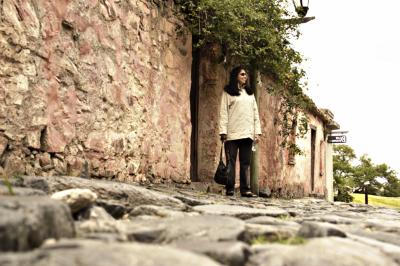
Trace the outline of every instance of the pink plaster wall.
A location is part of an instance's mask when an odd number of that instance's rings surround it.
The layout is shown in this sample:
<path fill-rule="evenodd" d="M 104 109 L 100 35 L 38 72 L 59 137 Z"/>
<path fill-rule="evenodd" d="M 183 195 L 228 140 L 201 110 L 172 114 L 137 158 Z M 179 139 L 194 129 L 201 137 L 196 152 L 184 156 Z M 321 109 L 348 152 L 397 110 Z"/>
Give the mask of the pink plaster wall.
<path fill-rule="evenodd" d="M 75 1 L 71 0 L 49 1 L 21 1 L 3 0 L 0 6 L 0 141 L 5 148 L 0 150 L 0 172 L 39 175 L 55 175 L 59 174 L 80 175 L 89 172 L 90 176 L 129 181 L 165 181 L 189 182 L 191 125 L 189 96 L 191 83 L 191 35 L 177 35 L 176 27 L 183 25 L 173 12 L 173 1 L 151 1 L 141 0 L 119 1 L 112 0 L 98 1 Z"/>
<path fill-rule="evenodd" d="M 311 192 L 311 134 L 309 130 L 305 138 L 296 140 L 296 142 L 304 151 L 304 156 L 296 156 L 295 161 L 295 165 L 289 165 L 289 156 L 288 151 L 280 147 L 281 139 L 279 132 L 279 125 L 277 121 L 279 116 L 278 112 L 281 100 L 280 96 L 274 96 L 266 91 L 273 83 L 267 78 L 262 76 L 259 91 L 259 112 L 263 135 L 258 146 L 260 155 L 259 162 L 259 183 L 260 189 L 269 188 L 274 195 L 286 197 L 300 197 L 312 194 L 323 197 L 325 193 L 325 176 L 320 174 L 320 143 L 323 142 L 323 124 L 321 120 L 309 114 L 310 124 L 317 127 L 316 145 L 315 176 L 315 189 Z M 200 127 L 198 131 L 199 143 L 198 151 L 199 157 L 198 161 L 199 165 L 198 172 L 200 180 L 207 181 L 211 181 L 219 159 L 219 155 L 220 143 L 218 133 L 219 110 L 221 97 L 224 85 L 228 82 L 230 68 L 226 68 L 221 65 L 211 63 L 210 57 L 204 54 L 200 65 L 199 118 L 199 123 Z"/>
<path fill-rule="evenodd" d="M 191 35 L 177 35 L 176 27 L 183 24 L 172 11 L 173 1 L 149 1 L 141 0 L 119 1 L 75 1 L 71 0 L 51 1 L 19 1 L 3 0 L 0 6 L 0 66 L 0 174 L 11 173 L 34 175 L 87 175 L 124 181 L 177 182 L 190 182 L 190 138 L 191 134 L 190 97 L 192 52 Z M 277 195 L 290 197 L 324 193 L 324 176 L 316 170 L 316 189 L 310 192 L 310 166 L 309 137 L 298 142 L 305 147 L 305 156 L 297 157 L 295 166 L 288 165 L 288 153 L 279 146 L 280 142 L 277 120 L 280 97 L 269 95 L 266 90 L 271 83 L 268 79 L 262 78 L 259 108 L 263 133 L 260 145 L 260 188 L 268 187 Z M 218 161 L 220 143 L 218 133 L 219 107 L 222 90 L 228 79 L 230 69 L 209 62 L 219 52 L 211 49 L 203 51 L 200 67 L 200 75 L 198 125 L 198 176 L 201 181 L 211 181 Z M 310 115 L 310 122 L 317 127 L 317 146 L 323 138 L 321 121 Z M 317 149 L 316 168 L 320 165 Z"/>

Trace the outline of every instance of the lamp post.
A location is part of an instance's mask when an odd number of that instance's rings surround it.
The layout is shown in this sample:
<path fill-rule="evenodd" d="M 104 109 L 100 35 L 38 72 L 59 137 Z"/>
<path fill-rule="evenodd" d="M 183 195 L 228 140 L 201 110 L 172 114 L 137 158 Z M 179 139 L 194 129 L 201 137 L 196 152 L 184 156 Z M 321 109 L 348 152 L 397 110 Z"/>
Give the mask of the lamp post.
<path fill-rule="evenodd" d="M 250 166 L 250 182 L 251 192 L 256 195 L 258 196 L 260 195 L 259 182 L 259 152 L 257 146 L 259 145 L 255 144 L 255 150 L 252 151 L 251 161 Z M 258 106 L 259 104 L 259 98 L 258 77 L 259 73 L 256 67 L 253 67 L 250 70 L 251 85 L 253 89 L 255 98 L 257 103 Z M 252 64 L 252 66 L 254 66 L 257 64 Z"/>
<path fill-rule="evenodd" d="M 298 17 L 305 17 L 309 9 L 309 0 L 307 0 L 307 3 L 306 5 L 305 2 L 306 0 L 292 0 L 295 8 L 296 13 L 300 16 Z"/>
<path fill-rule="evenodd" d="M 309 0 L 292 0 L 295 10 L 298 16 L 299 17 L 286 19 L 284 21 L 288 24 L 301 24 L 306 23 L 310 21 L 315 19 L 315 17 L 314 16 L 310 17 L 306 17 L 306 15 L 309 9 Z"/>

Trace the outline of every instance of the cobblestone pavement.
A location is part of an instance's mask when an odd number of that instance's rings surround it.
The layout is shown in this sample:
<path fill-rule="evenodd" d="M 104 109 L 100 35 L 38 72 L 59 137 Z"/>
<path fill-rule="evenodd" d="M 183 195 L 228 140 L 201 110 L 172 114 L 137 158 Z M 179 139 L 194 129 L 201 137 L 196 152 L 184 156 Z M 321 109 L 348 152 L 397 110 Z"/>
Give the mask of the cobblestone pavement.
<path fill-rule="evenodd" d="M 0 265 L 118 265 L 283 265 L 400 265 L 400 210 L 349 203 L 334 203 L 311 198 L 284 200 L 279 199 L 228 197 L 215 193 L 207 193 L 205 189 L 194 189 L 190 186 L 169 186 L 155 185 L 147 187 L 96 180 L 67 177 L 24 177 L 13 181 L 17 196 L 6 196 L 7 189 L 0 187 L 0 215 Z"/>

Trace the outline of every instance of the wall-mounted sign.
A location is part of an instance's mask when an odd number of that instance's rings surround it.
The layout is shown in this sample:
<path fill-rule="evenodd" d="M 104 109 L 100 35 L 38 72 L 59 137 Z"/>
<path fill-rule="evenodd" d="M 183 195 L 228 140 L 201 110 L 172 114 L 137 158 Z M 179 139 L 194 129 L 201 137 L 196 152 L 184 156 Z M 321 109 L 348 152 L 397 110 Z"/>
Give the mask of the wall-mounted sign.
<path fill-rule="evenodd" d="M 329 135 L 328 138 L 328 143 L 346 143 L 346 139 L 347 140 L 345 135 Z"/>

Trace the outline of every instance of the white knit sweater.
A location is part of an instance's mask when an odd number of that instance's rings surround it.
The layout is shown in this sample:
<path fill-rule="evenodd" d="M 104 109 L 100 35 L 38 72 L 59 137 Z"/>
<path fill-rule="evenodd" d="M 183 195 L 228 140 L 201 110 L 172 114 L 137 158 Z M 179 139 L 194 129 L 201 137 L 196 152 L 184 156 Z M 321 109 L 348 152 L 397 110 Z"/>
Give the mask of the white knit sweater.
<path fill-rule="evenodd" d="M 257 104 L 254 95 L 248 95 L 244 89 L 240 89 L 240 96 L 230 96 L 227 92 L 223 91 L 220 109 L 220 119 L 219 134 L 227 134 L 227 140 L 250 138 L 254 140 L 255 135 L 261 135 L 261 128 L 260 124 Z"/>

